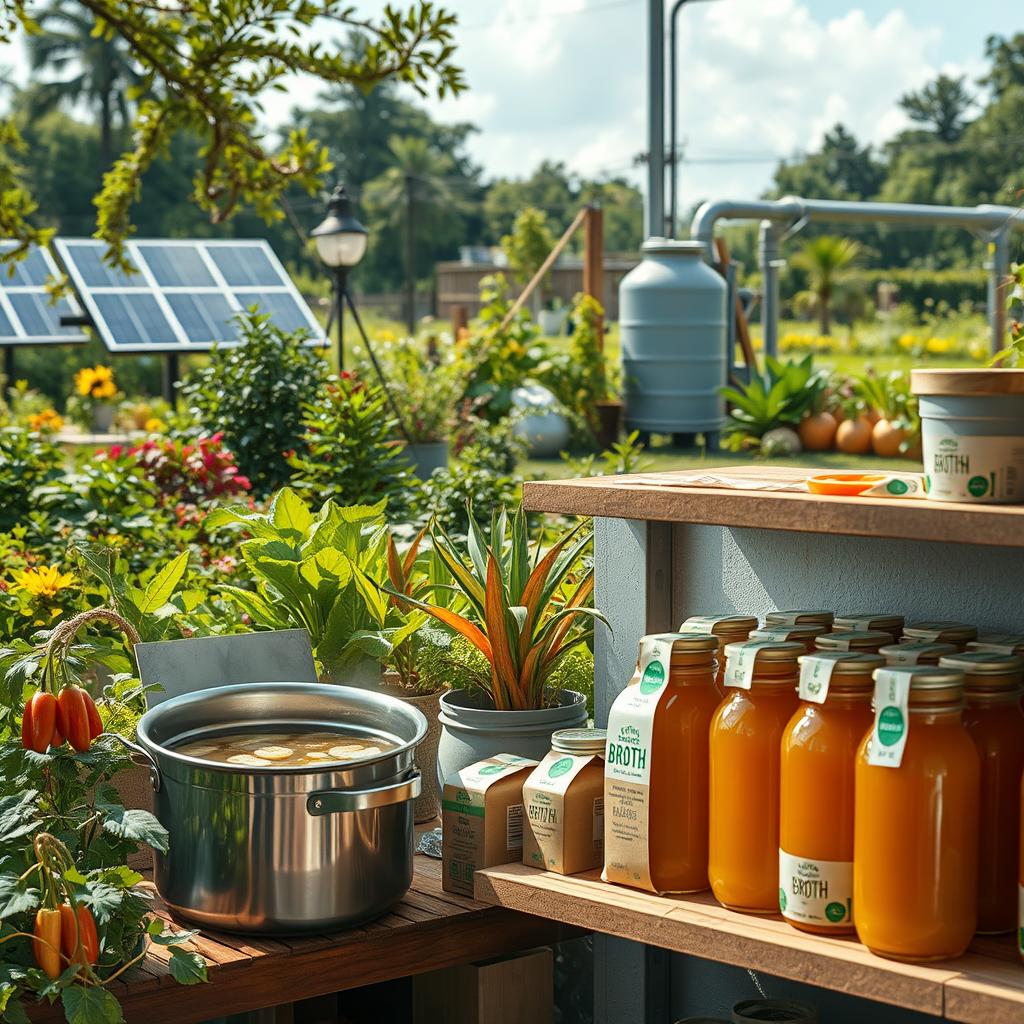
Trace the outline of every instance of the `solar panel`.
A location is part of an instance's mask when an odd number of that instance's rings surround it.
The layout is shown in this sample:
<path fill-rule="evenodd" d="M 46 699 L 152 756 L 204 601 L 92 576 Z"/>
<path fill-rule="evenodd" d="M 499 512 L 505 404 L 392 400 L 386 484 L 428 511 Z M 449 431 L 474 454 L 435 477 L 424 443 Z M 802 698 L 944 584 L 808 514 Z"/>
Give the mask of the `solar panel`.
<path fill-rule="evenodd" d="M 311 333 L 310 344 L 323 345 L 323 330 L 266 240 L 131 240 L 125 245 L 132 274 L 109 268 L 101 261 L 105 245 L 96 239 L 55 239 L 56 250 L 108 350 L 124 352 L 204 351 L 216 344 L 238 344 L 238 330 L 233 318 L 241 311 L 255 305 L 284 331 L 307 330 Z"/>
<path fill-rule="evenodd" d="M 88 339 L 80 327 L 61 327 L 60 316 L 82 316 L 82 309 L 73 295 L 62 296 L 54 303 L 46 289 L 47 283 L 60 277 L 60 272 L 49 249 L 32 246 L 24 259 L 10 264 L 0 264 L 0 346 L 47 344 L 51 343 L 68 344 L 85 343 Z M 10 252 L 19 243 L 0 240 L 0 253 Z"/>

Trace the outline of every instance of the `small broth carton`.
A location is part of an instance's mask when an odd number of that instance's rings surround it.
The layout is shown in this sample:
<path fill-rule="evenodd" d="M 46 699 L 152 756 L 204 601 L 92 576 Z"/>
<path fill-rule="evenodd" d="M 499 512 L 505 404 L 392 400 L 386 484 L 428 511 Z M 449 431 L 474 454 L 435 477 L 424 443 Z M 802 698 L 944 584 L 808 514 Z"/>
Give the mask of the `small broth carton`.
<path fill-rule="evenodd" d="M 445 781 L 442 804 L 442 882 L 444 890 L 473 896 L 473 874 L 477 869 L 518 861 L 522 858 L 524 814 L 523 782 L 539 762 L 509 754 L 497 754 L 451 774 Z"/>

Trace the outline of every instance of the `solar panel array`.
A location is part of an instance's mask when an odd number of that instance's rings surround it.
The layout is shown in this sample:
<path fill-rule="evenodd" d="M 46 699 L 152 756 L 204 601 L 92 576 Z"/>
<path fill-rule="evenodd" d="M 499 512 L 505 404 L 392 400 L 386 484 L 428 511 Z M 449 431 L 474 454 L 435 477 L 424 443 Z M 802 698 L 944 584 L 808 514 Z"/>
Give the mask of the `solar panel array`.
<path fill-rule="evenodd" d="M 128 274 L 103 263 L 104 243 L 92 239 L 55 239 L 55 248 L 105 345 L 112 351 L 127 352 L 204 351 L 216 344 L 229 345 L 238 341 L 236 313 L 255 305 L 284 331 L 307 330 L 311 333 L 310 344 L 323 344 L 323 330 L 268 244 L 262 240 L 131 240 L 126 248 L 134 273 Z"/>
<path fill-rule="evenodd" d="M 60 277 L 60 272 L 49 249 L 32 246 L 24 259 L 0 266 L 0 346 L 58 343 L 63 344 L 83 343 L 88 340 L 81 327 L 63 327 L 60 323 L 61 316 L 80 316 L 82 311 L 73 295 L 62 296 L 55 303 L 45 286 Z M 10 252 L 18 244 L 12 241 L 0 241 L 0 253 Z"/>

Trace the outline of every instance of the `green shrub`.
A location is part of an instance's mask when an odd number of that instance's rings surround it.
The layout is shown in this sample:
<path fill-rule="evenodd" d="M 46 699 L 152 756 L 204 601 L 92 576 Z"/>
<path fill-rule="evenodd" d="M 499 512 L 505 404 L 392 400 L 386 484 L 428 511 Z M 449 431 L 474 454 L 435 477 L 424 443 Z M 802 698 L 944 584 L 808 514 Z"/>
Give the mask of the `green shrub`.
<path fill-rule="evenodd" d="M 849 282 L 858 284 L 875 296 L 878 284 L 887 283 L 897 287 L 897 302 L 912 305 L 918 315 L 931 309 L 940 302 L 944 302 L 954 309 L 959 308 L 964 301 L 969 301 L 980 307 L 986 302 L 988 274 L 982 269 L 955 269 L 939 270 L 908 268 L 893 269 L 854 269 L 847 272 L 845 277 Z"/>
<path fill-rule="evenodd" d="M 180 390 L 193 418 L 201 427 L 201 434 L 222 433 L 225 446 L 234 453 L 240 470 L 252 483 L 256 494 L 267 494 L 289 481 L 290 471 L 287 459 L 300 446 L 304 428 L 305 405 L 314 400 L 324 380 L 325 364 L 321 356 L 304 344 L 308 336 L 305 332 L 286 333 L 272 324 L 268 317 L 251 310 L 238 315 L 239 345 L 231 348 L 213 348 L 208 365 L 192 371 Z"/>
<path fill-rule="evenodd" d="M 60 448 L 40 435 L 19 427 L 0 428 L 0 532 L 9 530 L 35 508 L 33 490 L 58 476 L 61 471 L 63 460 Z"/>
<path fill-rule="evenodd" d="M 344 371 L 340 377 L 331 377 L 312 402 L 307 403 L 304 410 L 303 432 L 296 447 L 299 451 L 289 458 L 293 487 L 319 501 L 331 499 L 343 506 L 374 503 L 386 498 L 388 518 L 392 521 L 409 515 L 417 499 L 418 483 L 404 454 L 404 444 L 398 440 L 398 426 L 383 389 Z"/>

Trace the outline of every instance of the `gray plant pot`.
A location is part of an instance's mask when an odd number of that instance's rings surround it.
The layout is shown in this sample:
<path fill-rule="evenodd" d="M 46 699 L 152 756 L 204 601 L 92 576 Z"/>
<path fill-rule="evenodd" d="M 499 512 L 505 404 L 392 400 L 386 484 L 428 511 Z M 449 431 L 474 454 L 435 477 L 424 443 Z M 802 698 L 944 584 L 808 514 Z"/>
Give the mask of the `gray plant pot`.
<path fill-rule="evenodd" d="M 449 449 L 448 440 L 444 441 L 412 443 L 406 446 L 405 454 L 412 466 L 414 474 L 421 480 L 428 480 L 436 469 L 448 469 Z"/>
<path fill-rule="evenodd" d="M 115 410 L 113 406 L 108 404 L 98 404 L 93 406 L 91 414 L 91 424 L 92 432 L 96 434 L 109 434 L 112 428 Z"/>
<path fill-rule="evenodd" d="M 451 690 L 441 697 L 439 718 L 442 728 L 437 757 L 437 773 L 442 789 L 445 778 L 452 773 L 494 754 L 505 753 L 541 760 L 549 751 L 552 732 L 562 729 L 584 726 L 588 718 L 585 696 L 569 689 L 558 692 L 558 706 L 528 711 L 497 711 L 482 694 L 461 690 Z"/>

